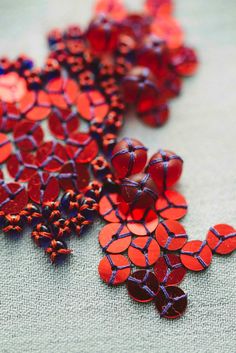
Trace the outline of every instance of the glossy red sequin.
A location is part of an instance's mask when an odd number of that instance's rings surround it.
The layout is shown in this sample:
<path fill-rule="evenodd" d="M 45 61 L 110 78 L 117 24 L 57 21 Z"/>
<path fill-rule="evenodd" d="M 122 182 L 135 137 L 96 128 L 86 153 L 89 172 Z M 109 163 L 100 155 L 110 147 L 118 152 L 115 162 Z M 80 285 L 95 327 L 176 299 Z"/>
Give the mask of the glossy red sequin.
<path fill-rule="evenodd" d="M 12 154 L 10 158 L 9 158 L 7 162 L 7 166 L 8 172 L 12 178 L 13 178 L 17 181 L 24 182 L 28 181 L 37 171 L 38 167 L 35 158 L 35 156 L 31 153 L 24 151 L 19 151 L 15 154 Z"/>
<path fill-rule="evenodd" d="M 107 255 L 103 257 L 99 264 L 98 268 L 99 274 L 102 280 L 108 284 L 111 285 L 117 285 L 125 282 L 129 276 L 131 271 L 130 264 L 128 260 L 125 256 L 117 254 L 113 255 Z"/>
<path fill-rule="evenodd" d="M 138 236 L 145 236 L 150 234 L 154 232 L 158 224 L 158 218 L 156 214 L 153 210 L 149 209 L 143 209 L 137 208 L 133 210 L 129 214 L 127 218 L 127 226 L 132 233 Z"/>
<path fill-rule="evenodd" d="M 92 138 L 89 134 L 81 132 L 75 132 L 66 140 L 67 144 L 66 148 L 69 156 L 73 159 L 78 163 L 88 163 L 90 162 L 97 156 L 98 152 L 98 145 L 95 139 Z"/>
<path fill-rule="evenodd" d="M 165 40 L 169 49 L 175 49 L 180 47 L 183 43 L 184 39 L 184 35 L 182 30 L 178 22 L 174 19 L 170 17 L 159 17 L 152 23 L 151 28 L 151 32 L 152 32 L 158 37 Z"/>
<path fill-rule="evenodd" d="M 133 264 L 139 267 L 148 267 L 152 265 L 156 262 L 160 255 L 160 248 L 157 242 L 152 237 L 144 236 L 146 237 L 141 237 L 134 239 L 128 249 L 128 254 L 129 258 Z"/>
<path fill-rule="evenodd" d="M 187 272 L 181 261 L 179 256 L 174 254 L 164 254 L 164 255 L 160 257 L 157 261 L 154 266 L 154 271 L 157 278 L 160 284 L 165 285 L 163 286 L 177 285 L 182 282 Z"/>
<path fill-rule="evenodd" d="M 166 250 L 175 251 L 181 249 L 186 242 L 188 237 L 184 228 L 179 222 L 171 220 L 160 222 L 156 229 L 155 234 L 156 239 L 160 246 Z"/>
<path fill-rule="evenodd" d="M 147 270 L 139 270 L 135 272 L 128 278 L 127 285 L 127 289 L 129 294 L 131 298 L 138 302 L 144 303 L 149 302 L 153 300 L 157 294 L 159 290 L 159 284 L 155 275 L 155 274 Z"/>
<path fill-rule="evenodd" d="M 12 103 L 19 102 L 25 94 L 27 89 L 26 87 L 26 83 L 25 79 L 21 77 L 15 72 L 11 72 L 3 75 L 0 75 L 0 98 L 3 102 Z"/>
<path fill-rule="evenodd" d="M 3 183 L 0 187 L 0 210 L 5 212 L 7 214 L 16 214 L 23 210 L 26 205 L 27 205 L 28 199 L 28 195 L 26 189 L 25 191 L 25 187 L 17 183 Z"/>
<path fill-rule="evenodd" d="M 129 208 L 127 204 L 124 201 L 119 194 L 113 193 L 115 194 L 109 194 L 102 197 L 99 203 L 99 212 L 102 217 L 107 221 L 114 223 L 121 222 L 122 224 L 126 218 Z"/>
<path fill-rule="evenodd" d="M 90 121 L 94 119 L 99 122 L 102 122 L 107 114 L 109 110 L 109 107 L 104 96 L 98 91 L 97 90 L 87 91 L 89 92 L 80 93 L 78 96 L 76 104 L 78 113 L 80 114 L 82 118 L 88 121 Z"/>
<path fill-rule="evenodd" d="M 52 201 L 56 200 L 59 194 L 60 189 L 59 188 L 59 183 L 56 177 L 52 176 L 45 172 L 44 173 L 40 172 L 38 172 L 29 180 L 28 185 L 28 193 L 31 200 L 38 204 L 42 204 L 45 202 Z"/>
<path fill-rule="evenodd" d="M 51 111 L 51 104 L 49 98 L 49 97 L 46 92 L 45 92 L 41 90 L 39 91 L 28 91 L 24 97 L 22 99 L 19 104 L 19 108 L 21 112 L 28 120 L 35 121 L 40 121 L 46 119 L 49 115 Z"/>
<path fill-rule="evenodd" d="M 207 244 L 206 241 L 194 240 L 186 243 L 182 249 L 180 255 L 181 261 L 186 268 L 193 271 L 201 271 L 207 268 L 210 264 L 212 260 L 212 252 L 210 248 Z"/>
<path fill-rule="evenodd" d="M 161 218 L 167 219 L 178 220 L 182 218 L 186 215 L 188 206 L 186 201 L 184 197 L 179 193 L 171 190 L 168 190 L 163 193 L 163 195 L 159 197 L 156 203 L 156 209 Z"/>
<path fill-rule="evenodd" d="M 59 171 L 64 164 L 68 161 L 68 155 L 67 155 L 65 147 L 61 144 L 55 141 L 49 141 L 42 144 L 37 151 L 36 158 L 38 166 L 42 168 L 42 169 L 46 171 L 53 172 Z"/>
<path fill-rule="evenodd" d="M 116 21 L 120 21 L 124 19 L 127 13 L 127 12 L 123 4 L 122 0 L 100 0 L 96 2 L 95 8 L 95 12 L 98 13 L 103 13 L 107 15 L 111 18 Z"/>
<path fill-rule="evenodd" d="M 9 157 L 11 155 L 12 149 L 12 145 L 7 135 L 0 133 L 0 163 L 2 163 L 6 161 Z"/>
<path fill-rule="evenodd" d="M 99 242 L 103 250 L 109 253 L 114 253 L 112 254 L 120 253 L 124 252 L 129 246 L 131 242 L 131 233 L 128 229 L 124 224 L 116 223 L 112 223 L 104 226 L 101 230 L 99 234 Z"/>
<path fill-rule="evenodd" d="M 65 78 L 55 78 L 48 83 L 46 87 L 46 91 L 48 92 L 50 99 L 51 103 L 56 107 L 62 109 L 66 109 L 72 105 L 76 100 L 79 91 L 77 83 L 74 80 Z"/>
<path fill-rule="evenodd" d="M 90 180 L 90 176 L 89 171 L 86 165 L 82 164 L 78 164 L 73 161 L 72 161 L 63 165 L 60 171 L 60 173 L 58 177 L 61 188 L 66 191 L 67 190 L 73 190 L 78 191 L 83 189 L 87 186 L 88 186 Z"/>
<path fill-rule="evenodd" d="M 31 151 L 36 149 L 40 146 L 43 141 L 44 135 L 44 133 L 39 123 L 36 123 L 24 120 L 16 124 L 13 134 L 14 140 L 18 148 L 19 148 L 26 151 Z"/>
<path fill-rule="evenodd" d="M 11 103 L 1 102 L 0 100 L 0 132 L 5 132 L 7 133 L 12 131 L 15 126 L 15 125 L 21 118 L 20 112 L 19 111 L 15 104 Z"/>
<path fill-rule="evenodd" d="M 177 287 L 173 286 L 168 286 L 170 287 L 161 287 L 159 292 L 156 297 L 155 302 L 156 307 L 160 314 L 160 316 L 169 319 L 176 319 L 183 315 L 187 307 L 187 296 L 183 291 L 183 290 Z"/>
<path fill-rule="evenodd" d="M 69 109 L 55 109 L 50 115 L 48 121 L 49 128 L 51 132 L 56 138 L 64 140 L 65 139 L 69 137 L 72 133 L 78 129 L 79 125 L 79 119 L 78 115 L 71 110 Z"/>
<path fill-rule="evenodd" d="M 207 235 L 207 242 L 212 251 L 218 254 L 225 255 L 230 253 L 236 249 L 236 231 L 232 226 L 225 224 L 218 224 L 213 227 L 210 228 Z"/>

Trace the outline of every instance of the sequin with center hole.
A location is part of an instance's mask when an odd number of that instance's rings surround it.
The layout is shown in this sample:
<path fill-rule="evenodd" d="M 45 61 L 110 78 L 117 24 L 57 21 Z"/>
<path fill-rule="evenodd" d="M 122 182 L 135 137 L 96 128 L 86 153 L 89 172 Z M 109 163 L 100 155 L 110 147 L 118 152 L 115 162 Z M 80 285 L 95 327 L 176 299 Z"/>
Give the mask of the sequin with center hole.
<path fill-rule="evenodd" d="M 87 165 L 83 164 L 81 164 L 75 163 L 72 159 L 72 161 L 65 163 L 62 167 L 59 174 L 58 178 L 61 188 L 66 191 L 71 189 L 72 190 L 79 191 L 87 187 L 89 183 L 90 179 L 90 176 L 89 171 Z"/>
<path fill-rule="evenodd" d="M 213 227 L 210 228 L 207 234 L 207 242 L 212 251 L 218 254 L 224 255 L 228 254 L 232 252 L 236 249 L 236 231 L 232 226 L 225 224 L 218 224 Z"/>
<path fill-rule="evenodd" d="M 12 149 L 12 145 L 7 135 L 0 133 L 0 163 L 2 163 L 6 161 L 9 157 L 11 155 Z"/>
<path fill-rule="evenodd" d="M 77 83 L 74 80 L 66 78 L 60 78 L 62 77 L 53 79 L 47 84 L 46 89 L 49 95 L 51 103 L 56 107 L 58 108 L 65 109 L 69 108 L 76 100 L 79 91 Z"/>
<path fill-rule="evenodd" d="M 129 209 L 128 205 L 125 203 L 119 194 L 113 193 L 115 194 L 110 194 L 104 195 L 101 199 L 99 203 L 99 212 L 100 214 L 106 221 L 114 223 L 124 222 Z"/>
<path fill-rule="evenodd" d="M 147 270 L 138 270 L 131 274 L 128 279 L 127 283 L 127 287 L 128 293 L 132 299 L 138 302 L 144 303 L 149 302 L 153 300 L 157 294 L 159 290 L 159 284 L 157 279 L 154 273 Z"/>
<path fill-rule="evenodd" d="M 148 208 L 144 209 L 137 208 L 132 210 L 129 214 L 127 218 L 127 226 L 130 231 L 134 234 L 138 236 L 144 236 L 149 235 L 154 232 L 158 224 L 158 218 L 156 214 L 153 210 Z"/>
<path fill-rule="evenodd" d="M 176 319 L 183 315 L 187 307 L 187 296 L 183 291 L 183 290 L 178 287 L 174 286 L 170 286 L 166 287 L 161 286 L 159 292 L 156 297 L 155 302 L 156 308 L 160 314 L 160 316 L 169 319 Z"/>
<path fill-rule="evenodd" d="M 90 162 L 97 156 L 98 152 L 98 145 L 95 139 L 94 139 L 87 133 L 79 132 L 75 132 L 66 140 L 67 144 L 66 148 L 68 155 L 78 163 L 88 163 Z"/>
<path fill-rule="evenodd" d="M 175 251 L 181 249 L 187 241 L 188 237 L 184 228 L 179 222 L 172 220 L 167 220 L 160 223 L 159 224 L 156 229 L 155 234 L 156 239 L 160 246 L 166 250 L 173 251 Z"/>
<path fill-rule="evenodd" d="M 36 149 L 40 146 L 43 141 L 44 135 L 44 133 L 39 123 L 29 122 L 31 121 L 29 121 L 24 120 L 18 123 L 17 123 L 14 129 L 13 134 L 14 140 L 18 148 L 27 151 L 31 151 Z"/>
<path fill-rule="evenodd" d="M 103 250 L 109 253 L 117 254 L 124 252 L 129 246 L 131 242 L 131 233 L 128 229 L 124 224 L 116 223 L 112 223 L 104 226 L 101 230 L 99 234 L 99 242 Z"/>
<path fill-rule="evenodd" d="M 28 194 L 24 186 L 21 185 L 17 183 L 3 183 L 0 187 L 0 211 L 6 212 L 4 213 L 7 214 L 16 214 L 23 210 L 27 204 L 28 200 Z"/>
<path fill-rule="evenodd" d="M 160 248 L 157 242 L 151 237 L 146 236 L 144 237 L 140 237 L 132 240 L 131 244 L 128 249 L 128 256 L 132 263 L 137 266 L 142 267 L 148 267 L 153 265 L 158 259 L 160 255 Z"/>
<path fill-rule="evenodd" d="M 15 181 L 26 182 L 37 172 L 38 167 L 36 163 L 35 156 L 31 153 L 24 151 L 17 151 L 16 153 L 11 155 L 9 159 L 7 161 L 7 170 L 11 177 L 15 179 Z"/>
<path fill-rule="evenodd" d="M 188 269 L 192 271 L 201 271 L 207 269 L 211 263 L 212 259 L 212 252 L 210 248 L 207 244 L 206 241 L 194 240 L 190 241 L 185 244 L 181 251 L 180 258 L 183 265 Z"/>
<path fill-rule="evenodd" d="M 185 198 L 179 193 L 175 191 L 170 190 L 166 190 L 157 200 L 156 205 L 156 209 L 160 217 L 164 219 L 178 220 L 182 218 L 186 215 L 188 207 Z"/>
<path fill-rule="evenodd" d="M 37 172 L 36 174 L 32 176 L 28 183 L 28 193 L 31 200 L 38 204 L 41 204 L 45 202 L 51 201 L 55 201 L 59 194 L 60 189 L 59 188 L 59 183 L 56 177 L 52 176 L 46 172 Z"/>
<path fill-rule="evenodd" d="M 107 255 L 102 258 L 100 262 L 98 267 L 98 271 L 100 276 L 103 281 L 110 285 L 116 285 L 124 283 L 128 278 L 130 274 L 131 268 L 130 264 L 128 260 L 125 256 L 118 254 L 110 254 L 112 255 Z"/>
<path fill-rule="evenodd" d="M 96 119 L 97 122 L 102 122 L 107 114 L 108 114 L 109 108 L 105 98 L 102 93 L 101 93 L 97 90 L 91 90 L 93 91 L 84 92 L 79 94 L 77 100 L 76 105 L 77 103 L 77 110 L 81 117 L 86 120 L 89 121 Z"/>
<path fill-rule="evenodd" d="M 37 91 L 28 91 L 24 97 L 22 99 L 19 104 L 19 109 L 22 114 L 29 120 L 34 121 L 40 121 L 46 119 L 49 115 L 51 111 L 51 104 L 48 96 L 46 92 L 45 92 L 41 90 Z"/>
<path fill-rule="evenodd" d="M 79 119 L 78 115 L 71 110 L 69 109 L 54 109 L 54 110 L 50 115 L 48 121 L 49 128 L 51 132 L 56 138 L 64 140 L 64 139 L 69 137 L 71 133 L 75 132 L 78 129 L 79 125 Z"/>
<path fill-rule="evenodd" d="M 182 282 L 187 272 L 181 261 L 179 256 L 174 254 L 164 254 L 158 259 L 154 266 L 154 272 L 160 284 L 165 285 L 163 286 L 177 285 Z"/>

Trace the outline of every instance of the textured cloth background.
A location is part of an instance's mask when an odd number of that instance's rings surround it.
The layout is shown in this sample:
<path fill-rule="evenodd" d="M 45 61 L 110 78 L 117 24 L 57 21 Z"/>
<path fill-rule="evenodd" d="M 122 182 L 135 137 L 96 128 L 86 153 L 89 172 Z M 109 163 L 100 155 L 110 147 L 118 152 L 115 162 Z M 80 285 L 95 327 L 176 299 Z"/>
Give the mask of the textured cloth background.
<path fill-rule="evenodd" d="M 178 321 L 159 320 L 153 304 L 142 305 L 134 302 L 128 297 L 125 287 L 110 288 L 101 282 L 97 274 L 97 266 L 102 254 L 96 237 L 102 224 L 98 221 L 85 237 L 70 241 L 74 252 L 69 263 L 57 268 L 53 267 L 41 250 L 36 248 L 27 234 L 19 240 L 10 240 L 2 235 L 0 239 L 0 352 L 5 353 L 131 353 L 193 353 L 229 353 L 236 352 L 236 342 L 235 255 L 224 257 L 214 256 L 212 265 L 205 273 L 195 274 L 190 272 L 181 286 L 189 294 L 189 304 L 187 314 Z M 187 32 L 187 42 L 197 47 L 201 62 L 198 74 L 185 82 L 182 96 L 171 104 L 172 113 L 170 121 L 163 129 L 155 130 L 144 126 L 132 115 L 121 134 L 139 138 L 154 152 L 159 147 L 173 149 L 185 159 L 185 170 L 179 189 L 184 193 L 190 204 L 189 213 L 184 222 L 191 239 L 204 239 L 209 226 L 222 222 L 227 222 L 236 226 L 236 98 L 235 94 L 236 76 L 236 0 L 178 0 L 177 5 L 177 15 Z M 90 17 L 92 0 L 0 0 L 0 52 L 12 57 L 22 52 L 32 55 L 36 60 L 37 64 L 41 64 L 46 53 L 45 34 L 50 28 L 80 22 L 85 24 Z M 141 1 L 129 0 L 130 7 L 137 8 Z"/>

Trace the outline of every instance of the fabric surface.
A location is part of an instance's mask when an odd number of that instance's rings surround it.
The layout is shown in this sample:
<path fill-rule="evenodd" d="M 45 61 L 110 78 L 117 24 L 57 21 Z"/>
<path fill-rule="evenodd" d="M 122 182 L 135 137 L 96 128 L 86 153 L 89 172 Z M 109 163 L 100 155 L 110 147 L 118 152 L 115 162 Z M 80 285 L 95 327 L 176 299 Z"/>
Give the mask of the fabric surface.
<path fill-rule="evenodd" d="M 11 240 L 4 236 L 0 236 L 0 353 L 131 353 L 193 353 L 229 353 L 236 352 L 236 301 L 235 297 L 236 261 L 235 255 L 223 257 L 214 256 L 212 266 L 204 273 L 189 273 L 181 286 L 189 295 L 189 305 L 185 316 L 176 321 L 160 320 L 153 304 L 137 304 L 128 297 L 125 286 L 110 288 L 101 282 L 97 273 L 97 266 L 102 255 L 96 236 L 103 223 L 98 221 L 84 238 L 70 240 L 74 252 L 69 262 L 60 267 L 52 266 L 42 251 L 34 246 L 28 234 L 17 240 Z M 236 130 L 235 123 L 236 101 L 235 96 L 236 74 L 236 0 L 178 0 L 177 5 L 177 15 L 187 31 L 187 42 L 195 46 L 200 56 L 201 64 L 198 74 L 185 82 L 182 96 L 171 104 L 171 119 L 165 127 L 155 130 L 143 125 L 131 114 L 121 135 L 139 138 L 153 152 L 160 147 L 172 149 L 181 155 L 185 162 L 184 174 L 179 187 L 189 201 L 189 213 L 184 220 L 190 239 L 204 239 L 208 228 L 216 223 L 225 222 L 236 226 Z M 12 57 L 22 52 L 32 55 L 40 66 L 46 53 L 45 33 L 54 26 L 62 27 L 74 22 L 86 23 L 90 16 L 92 0 L 0 0 L 1 53 Z M 141 2 L 129 0 L 129 4 L 136 9 Z"/>

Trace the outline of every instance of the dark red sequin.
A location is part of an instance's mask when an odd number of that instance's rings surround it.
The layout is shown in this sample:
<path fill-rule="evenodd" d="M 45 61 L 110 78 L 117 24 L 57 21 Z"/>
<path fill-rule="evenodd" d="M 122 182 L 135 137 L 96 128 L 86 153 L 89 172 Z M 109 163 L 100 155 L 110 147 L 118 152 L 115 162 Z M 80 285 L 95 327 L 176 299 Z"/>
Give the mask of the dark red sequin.
<path fill-rule="evenodd" d="M 177 285 L 182 282 L 187 272 L 181 261 L 179 256 L 174 254 L 164 254 L 164 255 L 160 257 L 157 261 L 154 266 L 154 271 L 157 278 L 160 284 L 165 285 L 163 286 Z"/>
<path fill-rule="evenodd" d="M 66 148 L 69 156 L 73 159 L 78 163 L 88 163 L 92 161 L 96 156 L 98 152 L 98 146 L 96 140 L 92 138 L 89 134 L 81 132 L 74 132 L 67 140 L 67 144 Z"/>
<path fill-rule="evenodd" d="M 168 286 L 170 287 L 161 287 L 159 292 L 156 297 L 155 302 L 156 307 L 160 314 L 160 316 L 169 319 L 176 319 L 183 315 L 186 309 L 187 305 L 187 296 L 183 291 L 183 290 L 177 287 L 173 286 Z"/>
<path fill-rule="evenodd" d="M 51 132 L 56 138 L 64 140 L 70 136 L 70 134 L 77 130 L 79 126 L 79 119 L 78 115 L 71 110 L 69 109 L 56 109 L 50 114 L 48 122 L 49 128 Z"/>
<path fill-rule="evenodd" d="M 28 195 L 26 189 L 25 191 L 25 187 L 17 183 L 3 183 L 0 187 L 0 210 L 6 213 L 7 214 L 16 214 L 23 210 L 27 204 L 28 200 Z"/>
<path fill-rule="evenodd" d="M 31 200 L 38 204 L 41 204 L 48 201 L 52 201 L 56 200 L 59 194 L 60 189 L 59 188 L 59 183 L 56 177 L 52 176 L 45 172 L 38 172 L 29 180 L 28 185 L 28 193 Z"/>
<path fill-rule="evenodd" d="M 157 294 L 159 290 L 159 284 L 155 275 L 155 274 L 147 270 L 139 270 L 135 272 L 130 276 L 129 277 L 127 283 L 127 289 L 129 294 L 131 298 L 138 302 L 145 303 L 145 302 L 149 302 L 153 300 Z"/>

